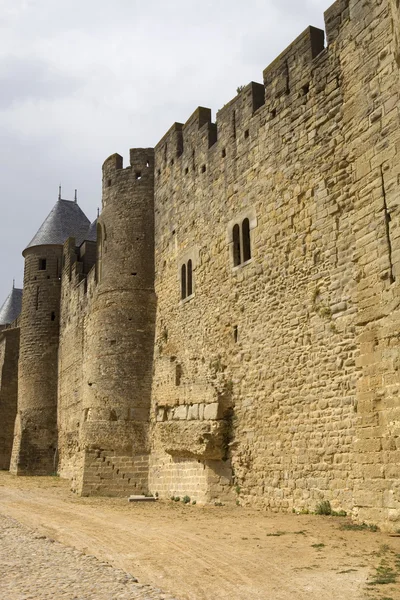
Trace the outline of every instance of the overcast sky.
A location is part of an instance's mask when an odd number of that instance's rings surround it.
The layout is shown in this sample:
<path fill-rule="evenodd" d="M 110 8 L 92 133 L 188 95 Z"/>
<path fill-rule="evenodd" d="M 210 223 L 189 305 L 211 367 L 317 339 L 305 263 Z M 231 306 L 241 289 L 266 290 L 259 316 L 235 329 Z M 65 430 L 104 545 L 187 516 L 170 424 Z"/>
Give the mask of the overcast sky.
<path fill-rule="evenodd" d="M 262 82 L 262 70 L 296 37 L 309 25 L 323 28 L 323 12 L 332 2 L 327 0 L 5 0 L 0 0 L 0 160 L 1 177 L 0 214 L 0 306 L 10 290 L 13 277 L 22 288 L 23 260 L 21 254 L 56 201 L 60 181 L 65 199 L 73 199 L 74 188 L 78 188 L 78 202 L 91 221 L 101 203 L 101 164 L 111 154 L 118 151 L 127 162 L 129 147 L 154 146 L 175 121 L 184 122 L 198 105 L 210 107 L 214 113 L 236 95 L 236 88 L 253 80 Z"/>

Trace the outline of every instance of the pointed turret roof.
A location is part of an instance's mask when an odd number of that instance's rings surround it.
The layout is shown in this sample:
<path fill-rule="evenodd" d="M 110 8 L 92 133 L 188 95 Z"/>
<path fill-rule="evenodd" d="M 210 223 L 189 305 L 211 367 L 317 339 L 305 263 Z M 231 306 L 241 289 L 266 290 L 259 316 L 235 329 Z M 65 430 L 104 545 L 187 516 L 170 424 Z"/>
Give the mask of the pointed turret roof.
<path fill-rule="evenodd" d="M 77 203 L 78 202 L 59 199 L 29 244 L 26 249 L 36 246 L 49 245 L 63 245 L 66 240 L 70 237 L 75 237 L 78 247 L 84 240 L 90 224 L 90 222 Z"/>
<path fill-rule="evenodd" d="M 0 309 L 0 325 L 6 325 L 10 324 L 20 315 L 22 307 L 22 299 L 23 289 L 13 288 L 11 292 Z"/>
<path fill-rule="evenodd" d="M 97 218 L 95 221 L 91 223 L 89 228 L 85 235 L 84 239 L 85 241 L 89 241 L 96 242 L 97 240 Z"/>

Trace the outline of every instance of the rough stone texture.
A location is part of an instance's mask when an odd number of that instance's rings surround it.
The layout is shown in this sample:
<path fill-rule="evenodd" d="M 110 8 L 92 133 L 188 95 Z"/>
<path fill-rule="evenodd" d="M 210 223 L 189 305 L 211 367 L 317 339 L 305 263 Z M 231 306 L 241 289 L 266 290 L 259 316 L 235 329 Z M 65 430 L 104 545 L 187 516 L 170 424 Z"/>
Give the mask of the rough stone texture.
<path fill-rule="evenodd" d="M 0 441 L 0 469 L 9 469 L 13 442 L 14 425 L 17 411 L 18 377 L 19 332 L 19 328 L 7 328 L 0 332 L 0 412 L 1 418 Z"/>
<path fill-rule="evenodd" d="M 323 499 L 363 520 L 398 529 L 400 518 L 399 340 L 400 336 L 399 121 L 399 1 L 338 0 L 325 13 L 328 45 L 325 49 L 323 32 L 310 26 L 263 72 L 263 84 L 252 82 L 217 113 L 217 123 L 211 123 L 211 110 L 199 107 L 185 124 L 175 123 L 154 149 L 131 149 L 131 165 L 124 169 L 120 155 L 110 156 L 103 165 L 103 210 L 97 222 L 97 261 L 90 241 L 77 249 L 73 238 L 64 243 L 58 376 L 58 422 L 60 473 L 72 479 L 74 489 L 83 494 L 159 493 L 160 497 L 183 494 L 201 502 L 235 499 L 234 488 L 241 488 L 241 502 L 277 510 L 312 509 Z M 40 405 L 37 389 L 54 385 L 58 328 L 35 318 L 32 260 L 38 260 L 38 248 L 26 251 L 27 267 L 21 327 L 20 389 L 21 409 L 16 425 L 16 440 L 25 434 L 27 450 L 19 461 L 35 463 L 38 449 L 51 446 L 55 434 L 54 405 Z M 50 300 L 59 293 L 59 281 L 43 280 Z M 36 438 L 47 434 L 45 443 Z"/>

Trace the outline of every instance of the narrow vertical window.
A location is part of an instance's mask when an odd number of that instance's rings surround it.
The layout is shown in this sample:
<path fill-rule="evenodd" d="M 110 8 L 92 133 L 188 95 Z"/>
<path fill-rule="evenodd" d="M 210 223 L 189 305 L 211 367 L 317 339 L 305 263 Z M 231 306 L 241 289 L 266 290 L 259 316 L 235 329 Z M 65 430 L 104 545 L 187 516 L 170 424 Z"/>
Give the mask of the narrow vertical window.
<path fill-rule="evenodd" d="M 181 268 L 181 298 L 182 300 L 186 298 L 186 264 L 183 264 Z"/>
<path fill-rule="evenodd" d="M 96 279 L 98 282 L 101 280 L 102 270 L 102 256 L 103 246 L 102 233 L 102 229 L 100 224 L 97 224 L 97 244 L 96 248 L 97 252 L 96 263 Z"/>
<path fill-rule="evenodd" d="M 39 261 L 39 270 L 46 270 L 47 264 L 47 260 L 43 258 L 40 258 Z"/>
<path fill-rule="evenodd" d="M 243 262 L 245 262 L 251 258 L 250 235 L 250 226 L 249 219 L 245 218 L 242 223 L 242 233 L 243 255 Z"/>
<path fill-rule="evenodd" d="M 187 264 L 187 296 L 191 296 L 193 292 L 192 273 L 192 260 L 189 260 Z"/>
<path fill-rule="evenodd" d="M 38 310 L 39 306 L 39 287 L 37 287 L 36 290 L 36 296 L 35 305 L 35 309 Z"/>
<path fill-rule="evenodd" d="M 235 224 L 233 228 L 233 252 L 234 266 L 238 266 L 241 262 L 240 240 L 240 228 L 238 224 Z"/>

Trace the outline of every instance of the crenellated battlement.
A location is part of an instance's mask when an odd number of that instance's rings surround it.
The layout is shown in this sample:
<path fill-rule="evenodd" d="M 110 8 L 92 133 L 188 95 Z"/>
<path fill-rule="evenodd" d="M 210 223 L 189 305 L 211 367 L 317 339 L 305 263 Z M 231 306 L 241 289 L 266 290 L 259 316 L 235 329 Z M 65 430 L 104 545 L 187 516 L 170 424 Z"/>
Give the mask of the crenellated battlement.
<path fill-rule="evenodd" d="M 168 176 L 176 160 L 182 159 L 182 167 L 186 174 L 192 170 L 189 155 L 194 155 L 197 151 L 206 152 L 211 149 L 215 157 L 214 146 L 219 140 L 224 145 L 247 132 L 254 114 L 259 110 L 264 110 L 267 121 L 277 117 L 279 122 L 282 107 L 288 106 L 313 93 L 311 82 L 317 70 L 330 62 L 330 49 L 325 47 L 325 31 L 309 26 L 273 61 L 263 70 L 263 83 L 251 82 L 217 112 L 216 122 L 212 123 L 211 108 L 198 107 L 184 124 L 175 122 L 156 145 L 156 173 L 159 177 L 163 172 Z M 349 0 L 338 0 L 325 13 L 327 38 L 329 45 L 333 44 L 349 17 Z M 116 161 L 114 156 L 109 159 L 114 165 Z"/>
<path fill-rule="evenodd" d="M 117 181 L 125 180 L 127 178 L 131 179 L 133 184 L 145 181 L 152 179 L 154 171 L 154 148 L 134 148 L 130 150 L 130 165 L 124 168 L 122 156 L 116 153 L 107 158 L 104 162 L 102 167 L 103 177 L 103 206 L 108 197 L 108 188 L 112 188 Z"/>
<path fill-rule="evenodd" d="M 103 164 L 102 169 L 105 175 L 113 173 L 117 171 L 135 169 L 151 168 L 154 163 L 154 148 L 132 148 L 130 151 L 130 165 L 124 168 L 123 161 L 123 157 L 117 153 L 113 154 L 106 159 Z"/>
<path fill-rule="evenodd" d="M 325 31 L 311 26 L 304 31 L 273 61 L 263 70 L 263 83 L 251 82 L 217 112 L 216 122 L 212 123 L 211 108 L 198 107 L 184 124 L 175 122 L 155 146 L 157 177 L 164 173 L 168 177 L 175 161 L 181 159 L 181 166 L 186 174 L 197 169 L 195 157 L 192 162 L 189 155 L 209 150 L 213 152 L 208 158 L 220 157 L 220 153 L 215 153 L 214 145 L 220 140 L 223 146 L 245 133 L 250 128 L 253 115 L 260 109 L 265 111 L 266 121 L 277 118 L 278 126 L 282 109 L 294 103 L 305 104 L 302 100 L 322 87 L 312 85 L 313 79 L 318 78 L 318 72 L 332 60 L 330 49 L 350 20 L 350 0 L 338 0 L 324 12 L 327 47 L 325 47 Z M 114 156 L 107 160 L 116 160 Z"/>

